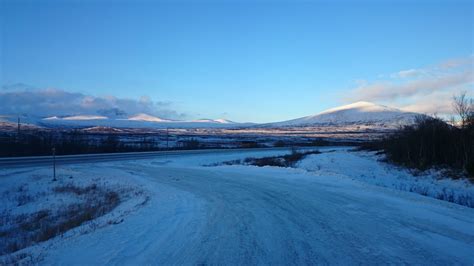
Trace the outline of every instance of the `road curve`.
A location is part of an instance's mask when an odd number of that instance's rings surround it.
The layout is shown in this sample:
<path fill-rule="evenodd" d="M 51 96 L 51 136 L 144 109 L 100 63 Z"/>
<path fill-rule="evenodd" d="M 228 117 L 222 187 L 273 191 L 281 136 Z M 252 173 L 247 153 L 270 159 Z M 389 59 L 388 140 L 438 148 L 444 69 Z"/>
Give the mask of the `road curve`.
<path fill-rule="evenodd" d="M 220 264 L 225 263 L 246 265 L 265 264 L 269 265 L 357 264 L 447 264 L 472 264 L 474 260 L 474 228 L 469 229 L 470 235 L 463 232 L 474 219 L 472 210 L 455 212 L 433 200 L 417 202 L 421 196 L 417 195 L 402 197 L 396 192 L 376 188 L 368 193 L 364 193 L 365 188 L 355 183 L 339 186 L 333 183 L 317 182 L 301 179 L 293 181 L 259 172 L 247 173 L 201 169 L 166 168 L 150 169 L 144 171 L 159 182 L 193 194 L 207 202 L 206 223 L 195 232 L 190 232 L 188 239 L 170 238 L 168 242 L 169 248 L 163 247 L 163 254 L 147 262 L 162 264 Z M 437 241 L 453 244 L 449 248 Z M 165 256 L 168 252 L 177 256 Z M 288 175 L 282 168 L 283 175 Z"/>
<path fill-rule="evenodd" d="M 472 225 L 474 214 L 472 209 L 412 194 L 362 184 L 352 180 L 335 176 L 315 176 L 308 173 L 290 169 L 243 167 L 182 167 L 163 164 L 145 166 L 132 162 L 120 166 L 121 170 L 133 172 L 149 181 L 149 187 L 166 189 L 153 195 L 149 204 L 122 223 L 63 244 L 51 251 L 46 258 L 46 264 L 69 265 L 230 265 L 360 265 L 403 264 L 426 265 L 471 265 L 474 261 L 474 229 Z"/>

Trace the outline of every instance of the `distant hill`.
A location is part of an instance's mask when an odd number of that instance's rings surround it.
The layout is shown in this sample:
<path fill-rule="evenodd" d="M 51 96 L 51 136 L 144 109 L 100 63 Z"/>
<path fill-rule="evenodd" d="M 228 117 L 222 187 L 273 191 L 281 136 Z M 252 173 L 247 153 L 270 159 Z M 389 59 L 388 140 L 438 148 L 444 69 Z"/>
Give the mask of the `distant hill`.
<path fill-rule="evenodd" d="M 266 126 L 277 127 L 292 127 L 315 126 L 330 125 L 334 126 L 355 125 L 355 124 L 366 125 L 374 124 L 382 126 L 392 127 L 414 123 L 415 117 L 421 115 L 416 113 L 403 111 L 399 109 L 389 107 L 368 102 L 362 101 L 330 109 L 317 114 L 300 118 L 279 122 L 266 124 Z"/>
<path fill-rule="evenodd" d="M 320 113 L 286 121 L 265 124 L 243 123 L 239 123 L 224 119 L 171 120 L 144 113 L 132 115 L 127 115 L 119 110 L 106 110 L 94 115 L 84 115 L 80 114 L 65 116 L 36 117 L 33 115 L 25 115 L 21 117 L 21 122 L 30 126 L 51 127 L 82 128 L 94 128 L 94 131 L 100 131 L 106 128 L 152 128 L 237 128 L 278 128 L 301 127 L 317 127 L 319 131 L 336 127 L 342 130 L 349 131 L 355 130 L 388 129 L 397 127 L 413 123 L 416 117 L 420 115 L 416 113 L 402 111 L 402 110 L 368 102 L 357 102 L 352 104 L 329 109 Z M 0 121 L 3 121 L 3 127 L 14 127 L 18 118 L 14 116 L 0 116 Z"/>
<path fill-rule="evenodd" d="M 107 128 L 111 127 L 118 128 L 201 128 L 232 127 L 251 125 L 248 123 L 239 123 L 224 119 L 209 119 L 187 120 L 174 120 L 166 119 L 148 114 L 140 113 L 126 117 L 110 115 L 110 117 L 103 115 L 84 115 L 64 116 L 60 117 L 56 116 L 36 119 L 35 123 L 47 127 L 90 127 Z M 28 121 L 32 121 L 31 116 Z"/>

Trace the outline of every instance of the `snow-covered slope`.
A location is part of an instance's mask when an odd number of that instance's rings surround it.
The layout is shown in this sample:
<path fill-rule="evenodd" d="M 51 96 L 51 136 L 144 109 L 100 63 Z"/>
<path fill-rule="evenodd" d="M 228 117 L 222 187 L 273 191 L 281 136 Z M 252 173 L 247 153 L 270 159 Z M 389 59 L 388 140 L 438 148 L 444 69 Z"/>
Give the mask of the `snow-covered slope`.
<path fill-rule="evenodd" d="M 223 119 L 201 119 L 189 121 L 172 120 L 166 119 L 143 113 L 140 113 L 127 117 L 114 116 L 110 117 L 101 115 L 80 115 L 61 117 L 55 116 L 44 118 L 39 118 L 37 123 L 46 126 L 53 127 L 57 126 L 74 127 L 101 127 L 130 128 L 165 128 L 169 127 L 178 128 L 203 128 L 224 127 L 243 126 L 249 124 L 242 124 Z"/>
<path fill-rule="evenodd" d="M 198 123 L 210 123 L 227 124 L 233 124 L 237 123 L 229 120 L 223 119 L 200 119 L 196 120 L 189 121 L 187 122 Z"/>
<path fill-rule="evenodd" d="M 419 114 L 407 112 L 394 108 L 362 101 L 351 104 L 329 109 L 318 114 L 291 120 L 268 124 L 272 126 L 303 126 L 327 124 L 335 125 L 358 124 L 376 124 L 395 125 L 412 124 L 415 118 Z"/>
<path fill-rule="evenodd" d="M 63 118 L 65 120 L 101 120 L 106 119 L 108 118 L 104 116 L 88 115 L 79 115 L 77 116 L 71 116 Z"/>
<path fill-rule="evenodd" d="M 32 116 L 22 117 L 22 123 L 27 123 L 49 127 L 103 127 L 126 128 L 216 128 L 243 127 L 249 127 L 253 126 L 274 128 L 285 127 L 323 127 L 327 128 L 334 127 L 343 128 L 347 131 L 365 129 L 388 129 L 395 128 L 401 125 L 411 124 L 419 114 L 408 112 L 393 108 L 368 102 L 357 102 L 355 103 L 330 109 L 315 115 L 300 118 L 281 122 L 257 125 L 252 123 L 238 123 L 224 119 L 202 119 L 181 121 L 165 119 L 145 113 L 141 113 L 129 116 L 116 110 L 110 111 L 102 111 L 94 115 L 86 115 L 82 114 L 67 116 L 53 116 L 44 118 Z M 16 122 L 16 117 L 12 117 L 2 118 L 11 122 Z"/>
<path fill-rule="evenodd" d="M 141 113 L 134 116 L 132 116 L 125 120 L 138 121 L 155 122 L 171 122 L 171 120 L 164 119 L 150 115 L 143 113 Z"/>
<path fill-rule="evenodd" d="M 235 122 L 230 120 L 224 119 L 220 118 L 222 119 L 218 119 L 212 120 L 218 123 L 227 124 L 233 124 L 237 122 Z"/>

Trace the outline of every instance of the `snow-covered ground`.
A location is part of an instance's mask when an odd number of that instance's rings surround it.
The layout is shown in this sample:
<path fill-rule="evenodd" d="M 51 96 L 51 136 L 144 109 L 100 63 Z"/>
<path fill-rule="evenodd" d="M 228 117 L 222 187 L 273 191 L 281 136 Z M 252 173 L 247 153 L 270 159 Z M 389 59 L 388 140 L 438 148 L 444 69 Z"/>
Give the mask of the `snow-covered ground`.
<path fill-rule="evenodd" d="M 141 178 L 138 178 L 131 173 L 118 170 L 112 168 L 99 171 L 93 165 L 82 165 L 80 166 L 63 166 L 58 169 L 57 180 L 53 181 L 52 169 L 41 167 L 4 169 L 0 171 L 0 226 L 0 265 L 16 261 L 20 258 L 23 263 L 37 262 L 45 251 L 49 250 L 59 240 L 72 239 L 76 236 L 92 232 L 99 228 L 122 222 L 125 217 L 145 204 L 150 198 Z M 38 239 L 50 238 L 51 235 L 61 235 L 52 240 L 44 242 Z M 11 256 L 1 256 L 18 248 L 22 249 Z M 84 220 L 88 220 L 79 227 L 75 227 L 74 223 Z M 95 217 L 100 214 L 97 219 L 90 220 L 86 215 Z M 75 229 L 65 231 L 63 228 L 71 228 Z M 40 244 L 32 246 L 35 242 Z M 110 213 L 109 209 L 114 209 Z"/>
<path fill-rule="evenodd" d="M 71 233 L 18 252 L 27 252 L 43 264 L 59 265 L 122 264 L 128 265 L 147 264 L 316 264 L 410 264 L 439 265 L 453 264 L 472 265 L 474 261 L 474 209 L 411 192 L 401 184 L 413 184 L 409 172 L 377 161 L 373 154 L 361 152 L 349 152 L 347 148 L 327 148 L 321 149 L 322 154 L 310 155 L 294 168 L 262 167 L 238 165 L 226 166 L 205 166 L 228 160 L 278 155 L 284 151 L 241 152 L 212 155 L 175 155 L 164 158 L 79 165 L 62 167 L 59 172 L 64 181 L 69 175 L 86 183 L 95 178 L 117 187 L 129 186 L 141 192 L 136 201 L 132 197 L 100 220 L 107 221 L 114 217 L 120 217 L 119 222 L 107 223 L 81 234 L 84 224 Z M 0 188 L 7 190 L 28 182 L 30 189 L 50 185 L 49 169 L 33 168 L 18 170 L 0 169 Z M 430 175 L 418 178 L 415 184 L 429 185 L 429 191 L 447 188 L 461 190 L 472 196 L 472 186 L 462 182 L 440 181 Z M 17 208 L 3 202 L 1 208 Z M 147 202 L 143 206 L 139 204 L 145 197 Z"/>
<path fill-rule="evenodd" d="M 383 156 L 377 156 L 372 152 L 356 152 L 351 148 L 339 148 L 335 149 L 330 149 L 320 155 L 310 155 L 297 164 L 297 168 L 304 169 L 320 176 L 336 176 L 339 178 L 351 178 L 366 183 L 389 188 L 417 193 L 422 195 L 452 202 L 474 208 L 474 184 L 465 179 L 454 180 L 446 177 L 447 173 L 440 170 L 431 170 L 424 172 L 414 172 L 401 167 L 395 167 L 391 164 L 387 163 L 383 163 Z"/>

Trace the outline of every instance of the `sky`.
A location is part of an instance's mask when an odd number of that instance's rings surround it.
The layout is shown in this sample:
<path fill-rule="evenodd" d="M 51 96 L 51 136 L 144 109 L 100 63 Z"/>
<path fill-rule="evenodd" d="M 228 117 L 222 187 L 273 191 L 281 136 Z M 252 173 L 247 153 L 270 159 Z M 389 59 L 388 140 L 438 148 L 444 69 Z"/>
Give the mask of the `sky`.
<path fill-rule="evenodd" d="M 450 112 L 450 96 L 461 91 L 474 92 L 474 1 L 374 1 L 248 1 L 111 1 L 105 0 L 23 1 L 2 0 L 1 5 L 0 112 L 30 112 L 46 106 L 44 113 L 95 112 L 99 109 L 119 108 L 129 113 L 143 112 L 174 119 L 223 118 L 243 122 L 269 122 L 286 120 L 317 113 L 329 108 L 361 100 L 374 102 L 418 112 L 446 114 Z"/>

